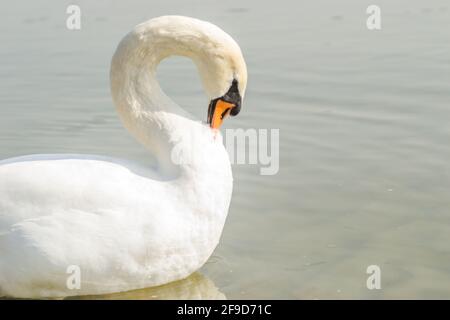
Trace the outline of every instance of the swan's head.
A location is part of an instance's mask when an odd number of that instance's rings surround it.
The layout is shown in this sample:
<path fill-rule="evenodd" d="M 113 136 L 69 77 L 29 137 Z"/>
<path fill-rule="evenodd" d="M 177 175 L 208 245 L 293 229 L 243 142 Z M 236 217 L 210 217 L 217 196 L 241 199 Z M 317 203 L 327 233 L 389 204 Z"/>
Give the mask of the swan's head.
<path fill-rule="evenodd" d="M 210 127 L 214 129 L 218 129 L 221 125 L 223 121 L 228 115 L 235 116 L 240 112 L 241 108 L 242 100 L 242 96 L 240 93 L 238 82 L 237 80 L 233 79 L 232 83 L 229 89 L 225 94 L 220 97 L 211 100 L 208 109 L 208 113 L 207 120 Z"/>
<path fill-rule="evenodd" d="M 184 25 L 189 27 L 194 35 L 187 38 L 189 42 L 188 46 L 192 51 L 192 56 L 194 61 L 198 67 L 203 86 L 209 99 L 209 106 L 208 110 L 207 121 L 211 128 L 218 129 L 221 125 L 226 116 L 235 116 L 241 111 L 242 103 L 246 88 L 247 82 L 247 71 L 246 64 L 239 46 L 234 39 L 220 28 L 208 22 L 190 18 Z"/>
<path fill-rule="evenodd" d="M 179 55 L 191 58 L 197 66 L 203 86 L 209 102 L 207 121 L 211 128 L 218 130 L 226 116 L 235 116 L 240 112 L 247 82 L 247 68 L 240 47 L 233 38 L 217 26 L 208 22 L 192 18 L 180 16 L 163 16 L 152 19 L 137 26 L 121 41 L 114 55 L 111 67 L 111 82 L 113 97 L 118 105 L 128 106 L 131 99 L 126 95 L 132 92 L 147 93 L 145 105 L 150 106 L 161 106 L 161 99 L 157 99 L 155 93 L 159 87 L 154 78 L 156 68 L 160 61 L 172 55 Z M 129 88 L 135 86 L 139 87 L 133 90 Z M 136 75 L 140 76 L 136 81 Z"/>

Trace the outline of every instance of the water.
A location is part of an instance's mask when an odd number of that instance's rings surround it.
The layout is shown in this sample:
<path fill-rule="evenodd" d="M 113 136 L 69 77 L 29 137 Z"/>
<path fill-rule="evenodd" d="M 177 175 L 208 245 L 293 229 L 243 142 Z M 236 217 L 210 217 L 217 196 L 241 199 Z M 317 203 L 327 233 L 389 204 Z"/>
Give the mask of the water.
<path fill-rule="evenodd" d="M 131 298 L 184 298 L 187 289 L 195 297 L 258 298 L 450 298 L 450 147 L 448 142 L 450 137 L 450 6 L 447 1 L 375 1 L 382 9 L 382 31 L 368 31 L 365 25 L 367 2 L 357 0 L 298 2 L 220 1 L 77 1 L 82 10 L 82 30 L 69 32 L 65 27 L 66 7 L 73 1 L 50 1 L 28 2 L 19 0 L 2 4 L 2 18 L 0 22 L 0 158 L 33 153 L 81 152 L 115 156 L 146 161 L 149 155 L 123 129 L 114 111 L 109 92 L 109 63 L 118 41 L 136 24 L 162 14 L 182 14 L 211 21 L 225 29 L 240 43 L 249 68 L 249 87 L 241 115 L 225 122 L 226 128 L 280 128 L 280 172 L 273 176 L 260 176 L 258 166 L 234 165 L 235 188 L 231 207 L 221 243 L 209 262 L 196 274 L 180 283 L 112 297 Z M 207 107 L 194 66 L 186 59 L 176 58 L 162 62 L 159 74 L 163 87 L 177 102 L 204 119 Z M 366 267 L 374 264 L 381 267 L 382 290 L 367 290 Z"/>

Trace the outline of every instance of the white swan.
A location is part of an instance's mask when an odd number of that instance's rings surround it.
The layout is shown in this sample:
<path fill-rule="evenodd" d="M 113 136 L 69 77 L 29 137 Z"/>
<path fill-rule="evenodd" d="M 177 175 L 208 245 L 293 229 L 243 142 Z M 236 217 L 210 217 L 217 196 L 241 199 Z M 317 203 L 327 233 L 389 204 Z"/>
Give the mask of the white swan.
<path fill-rule="evenodd" d="M 136 139 L 153 152 L 159 165 L 155 169 L 120 160 L 97 156 L 79 155 L 33 155 L 0 161 L 0 290 L 4 295 L 18 297 L 55 297 L 112 293 L 159 285 L 187 277 L 205 263 L 218 243 L 228 210 L 232 191 L 232 174 L 229 160 L 218 129 L 227 114 L 236 115 L 239 111 L 247 80 L 246 66 L 240 48 L 228 34 L 210 23 L 182 16 L 165 16 L 150 20 L 135 27 L 120 43 L 113 57 L 111 67 L 111 87 L 113 99 L 123 123 Z M 210 101 L 208 112 L 208 125 L 196 120 L 167 97 L 161 90 L 155 77 L 156 69 L 160 61 L 171 55 L 181 55 L 191 58 L 198 68 L 205 91 Z M 81 286 L 77 289 L 77 275 L 80 274 Z"/>

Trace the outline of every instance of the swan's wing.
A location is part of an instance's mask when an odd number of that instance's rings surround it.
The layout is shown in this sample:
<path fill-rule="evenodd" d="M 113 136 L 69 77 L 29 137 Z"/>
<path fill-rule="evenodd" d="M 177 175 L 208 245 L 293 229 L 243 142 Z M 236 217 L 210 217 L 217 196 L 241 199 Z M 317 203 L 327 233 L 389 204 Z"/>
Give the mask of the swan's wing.
<path fill-rule="evenodd" d="M 126 220 L 119 212 L 95 212 L 65 211 L 67 212 L 22 221 L 13 225 L 9 231 L 0 236 L 0 287 L 4 287 L 4 291 L 12 295 L 21 297 L 64 296 L 125 291 L 131 289 L 164 283 L 171 277 L 175 276 L 184 265 L 189 263 L 189 256 L 182 257 L 184 252 L 189 252 L 190 239 L 183 239 L 185 221 L 176 221 L 162 215 L 152 223 L 138 216 Z M 75 292 L 67 288 L 67 282 L 73 270 L 79 270 L 81 277 L 81 288 Z M 182 248 L 179 244 L 185 244 L 187 248 Z"/>
<path fill-rule="evenodd" d="M 83 155 L 35 155 L 0 161 L 0 232 L 7 231 L 11 225 L 25 220 L 59 213 L 75 209 L 81 212 L 99 212 L 104 209 L 113 209 L 139 200 L 146 191 L 158 193 L 161 178 L 155 170 L 132 163 L 124 160 Z M 151 201 L 151 197 L 146 200 Z"/>
<path fill-rule="evenodd" d="M 148 178 L 151 172 L 137 174 L 135 170 L 118 163 L 100 160 L 69 158 L 60 159 L 43 159 L 2 163 L 0 169 L 0 287 L 9 286 L 7 292 L 12 292 L 17 296 L 30 296 L 36 289 L 35 296 L 71 295 L 66 289 L 67 268 L 72 265 L 79 266 L 83 275 L 83 291 L 75 294 L 120 291 L 151 284 L 159 284 L 168 280 L 162 277 L 175 276 L 182 266 L 190 262 L 189 257 L 183 257 L 184 253 L 192 252 L 192 242 L 187 238 L 190 234 L 185 227 L 191 225 L 178 211 L 178 201 L 167 188 L 167 183 Z"/>

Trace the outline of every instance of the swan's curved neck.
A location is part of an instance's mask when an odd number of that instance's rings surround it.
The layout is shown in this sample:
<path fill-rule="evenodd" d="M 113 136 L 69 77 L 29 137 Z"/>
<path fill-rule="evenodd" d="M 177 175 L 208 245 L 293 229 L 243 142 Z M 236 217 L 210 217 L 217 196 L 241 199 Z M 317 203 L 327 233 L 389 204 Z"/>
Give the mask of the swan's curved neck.
<path fill-rule="evenodd" d="M 188 113 L 171 100 L 161 89 L 156 78 L 156 69 L 161 60 L 171 55 L 179 55 L 191 58 L 197 66 L 204 85 L 214 83 L 208 76 L 221 67 L 212 55 L 206 54 L 204 47 L 205 39 L 198 36 L 198 31 L 194 29 L 182 29 L 182 34 L 177 30 L 170 30 L 170 26 L 155 26 L 150 23 L 146 23 L 138 26 L 121 41 L 112 60 L 111 69 L 111 88 L 113 98 L 120 116 L 125 126 L 140 142 L 153 151 L 157 159 L 160 170 L 166 175 L 177 175 L 184 170 L 203 167 L 208 160 L 201 156 L 208 151 L 198 149 L 201 145 L 203 149 L 214 148 L 224 148 L 220 138 L 214 140 L 214 134 L 210 128 L 195 119 Z M 208 91 L 214 95 L 214 87 L 210 87 Z M 216 87 L 217 92 L 223 89 Z"/>

